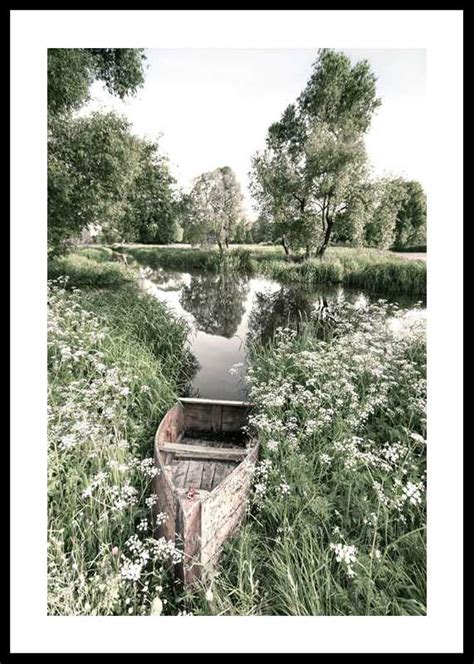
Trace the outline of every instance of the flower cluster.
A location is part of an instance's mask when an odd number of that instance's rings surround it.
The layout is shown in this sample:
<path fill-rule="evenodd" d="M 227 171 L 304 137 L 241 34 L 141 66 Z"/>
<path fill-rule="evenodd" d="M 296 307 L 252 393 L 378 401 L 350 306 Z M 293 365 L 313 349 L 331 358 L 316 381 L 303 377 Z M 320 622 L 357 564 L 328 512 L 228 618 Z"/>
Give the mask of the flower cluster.
<path fill-rule="evenodd" d="M 50 282 L 48 332 L 49 393 L 48 416 L 49 440 L 49 487 L 50 495 L 48 564 L 49 602 L 52 613 L 85 614 L 149 614 L 151 598 L 158 598 L 166 568 L 181 558 L 172 541 L 149 539 L 151 511 L 158 497 L 149 490 L 157 470 L 152 457 L 144 458 L 137 445 L 133 421 L 129 416 L 133 386 L 138 384 L 137 378 L 109 361 L 104 344 L 109 332 L 103 321 L 82 306 L 80 293 L 63 288 L 64 284 Z M 159 515 L 158 520 L 163 522 L 165 515 Z M 66 513 L 68 528 L 64 527 Z"/>
<path fill-rule="evenodd" d="M 357 562 L 356 554 L 357 552 L 356 546 L 339 543 L 334 543 L 330 542 L 330 547 L 334 552 L 337 562 L 343 564 L 346 573 L 349 578 L 353 578 L 356 574 L 354 570 L 354 566 Z"/>
<path fill-rule="evenodd" d="M 284 524 L 295 521 L 300 525 L 291 533 L 284 527 L 288 550 L 306 548 L 308 531 L 317 533 L 314 545 L 332 551 L 344 578 L 355 578 L 354 587 L 371 588 L 367 602 L 372 601 L 378 589 L 366 575 L 375 564 L 377 584 L 387 583 L 386 592 L 393 592 L 390 579 L 409 578 L 415 568 L 423 569 L 425 563 L 426 411 L 426 320 L 421 308 L 406 312 L 381 301 L 373 303 L 360 299 L 353 305 L 342 300 L 335 315 L 338 321 L 327 336 L 321 335 L 311 321 L 298 331 L 278 328 L 272 345 L 254 351 L 248 379 L 250 398 L 256 406 L 250 422 L 261 442 L 264 458 L 255 471 L 251 508 L 258 512 L 259 523 L 265 524 L 265 532 L 276 532 L 275 543 L 281 543 Z M 417 537 L 403 537 L 416 531 Z M 412 549 L 405 553 L 409 541 Z"/>

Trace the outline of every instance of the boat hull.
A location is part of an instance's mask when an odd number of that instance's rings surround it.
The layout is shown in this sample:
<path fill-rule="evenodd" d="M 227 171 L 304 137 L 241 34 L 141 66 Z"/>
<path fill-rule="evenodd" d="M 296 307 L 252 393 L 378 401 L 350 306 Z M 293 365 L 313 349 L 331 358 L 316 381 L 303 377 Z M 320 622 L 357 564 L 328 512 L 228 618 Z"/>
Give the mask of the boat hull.
<path fill-rule="evenodd" d="M 258 442 L 254 441 L 240 455 L 236 446 L 217 448 L 217 452 L 209 452 L 209 447 L 198 448 L 192 444 L 190 448 L 198 460 L 189 460 L 187 468 L 184 461 L 176 465 L 175 457 L 187 457 L 183 450 L 187 449 L 182 443 L 187 441 L 186 434 L 190 431 L 208 436 L 240 432 L 247 422 L 250 407 L 249 403 L 198 399 L 183 399 L 169 410 L 158 427 L 155 438 L 155 461 L 158 471 L 154 479 L 154 489 L 157 499 L 154 509 L 155 535 L 173 541 L 183 554 L 183 561 L 175 566 L 175 572 L 184 584 L 188 585 L 212 572 L 224 544 L 235 532 L 241 523 L 244 516 L 254 468 L 258 458 L 259 448 Z M 194 482 L 182 481 L 183 467 L 187 477 L 202 478 Z M 216 478 L 215 483 L 202 480 L 213 472 Z M 205 460 L 206 453 L 211 457 Z"/>

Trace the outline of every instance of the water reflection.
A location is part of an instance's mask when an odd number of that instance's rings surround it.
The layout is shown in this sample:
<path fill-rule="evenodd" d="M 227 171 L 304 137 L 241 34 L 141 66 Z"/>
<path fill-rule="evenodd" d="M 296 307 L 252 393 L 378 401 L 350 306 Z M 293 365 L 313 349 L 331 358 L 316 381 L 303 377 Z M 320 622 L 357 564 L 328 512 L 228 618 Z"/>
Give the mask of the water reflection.
<path fill-rule="evenodd" d="M 303 322 L 309 319 L 314 310 L 315 302 L 315 296 L 304 290 L 287 286 L 283 286 L 275 292 L 262 292 L 256 293 L 255 302 L 249 317 L 249 326 L 248 337 L 250 342 L 265 342 L 272 338 L 277 327 L 292 327 L 298 330 Z"/>
<path fill-rule="evenodd" d="M 165 303 L 180 317 L 185 318 L 190 327 L 189 347 L 196 360 L 196 372 L 189 387 L 189 392 L 195 396 L 220 399 L 244 399 L 247 395 L 244 379 L 247 368 L 247 343 L 253 341 L 265 341 L 271 338 L 278 326 L 289 326 L 298 329 L 306 319 L 319 317 L 324 310 L 331 311 L 332 307 L 336 310 L 342 300 L 357 302 L 361 297 L 361 291 L 338 287 L 327 287 L 312 291 L 300 286 L 282 285 L 275 281 L 263 278 L 247 278 L 229 273 L 175 272 L 160 269 L 142 268 L 141 277 L 142 288 Z M 415 304 L 413 300 L 394 298 L 398 300 L 401 308 L 410 308 Z M 367 300 L 379 298 L 367 296 Z"/>
<path fill-rule="evenodd" d="M 249 289 L 248 279 L 222 271 L 217 274 L 205 274 L 193 275 L 189 284 L 183 287 L 180 299 L 180 303 L 185 310 L 193 315 L 197 329 L 212 335 L 217 335 L 229 339 L 235 335 L 245 311 L 245 302 Z"/>

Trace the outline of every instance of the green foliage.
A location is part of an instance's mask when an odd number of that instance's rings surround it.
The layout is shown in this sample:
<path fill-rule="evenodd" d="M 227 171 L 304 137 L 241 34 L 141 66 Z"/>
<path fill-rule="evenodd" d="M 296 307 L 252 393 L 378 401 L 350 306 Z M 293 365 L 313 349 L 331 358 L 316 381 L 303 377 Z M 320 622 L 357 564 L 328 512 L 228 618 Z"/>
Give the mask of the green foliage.
<path fill-rule="evenodd" d="M 157 144 L 137 139 L 139 158 L 138 174 L 127 197 L 127 202 L 124 215 L 119 224 L 120 236 L 121 240 L 144 243 L 151 243 L 166 244 L 178 240 L 177 205 L 174 189 L 175 181 L 170 173 L 167 159 L 159 153 Z"/>
<path fill-rule="evenodd" d="M 366 158 L 363 135 L 370 125 L 371 118 L 380 101 L 375 96 L 375 79 L 366 61 L 352 65 L 344 54 L 322 49 L 314 66 L 314 72 L 296 103 L 287 107 L 280 121 L 271 125 L 268 131 L 266 150 L 261 154 L 257 153 L 252 160 L 252 192 L 259 204 L 264 220 L 272 219 L 272 239 L 281 238 L 288 251 L 290 247 L 305 247 L 308 257 L 314 249 L 319 257 L 323 255 L 329 243 L 334 227 L 346 209 L 354 189 L 366 180 Z"/>
<path fill-rule="evenodd" d="M 289 263 L 279 260 L 270 260 L 261 263 L 258 269 L 267 275 L 284 283 L 295 283 L 311 286 L 324 283 L 329 284 L 339 283 L 349 286 L 356 286 L 371 291 L 382 293 L 398 293 L 422 297 L 426 297 L 426 262 L 421 260 L 408 260 L 388 254 L 379 254 L 373 251 L 367 250 L 361 252 L 348 249 L 339 249 L 331 248 L 323 260 L 314 259 L 299 263 Z"/>
<path fill-rule="evenodd" d="M 426 244 L 426 227 L 427 207 L 426 196 L 421 184 L 416 181 L 404 181 L 405 196 L 397 215 L 395 230 L 395 234 L 394 247 L 401 248 Z"/>
<path fill-rule="evenodd" d="M 49 49 L 48 54 L 48 254 L 55 255 L 66 251 L 68 241 L 89 227 L 100 226 L 104 239 L 116 241 L 126 207 L 126 200 L 137 174 L 140 153 L 139 141 L 132 136 L 128 122 L 112 113 L 103 114 L 97 113 L 79 119 L 73 115 L 88 99 L 90 85 L 95 80 L 102 80 L 109 91 L 121 98 L 134 93 L 143 83 L 143 49 Z"/>
<path fill-rule="evenodd" d="M 404 294 L 424 298 L 426 294 L 426 262 L 422 260 L 407 260 L 391 253 L 370 249 L 361 249 L 330 247 L 323 259 L 311 259 L 300 262 L 285 261 L 282 247 L 270 247 L 252 245 L 245 248 L 232 249 L 222 257 L 216 249 L 137 247 L 126 247 L 126 251 L 139 262 L 154 268 L 185 270 L 200 269 L 216 273 L 224 267 L 228 270 L 247 275 L 260 273 L 286 284 L 298 284 L 309 287 L 322 284 L 340 284 L 359 287 L 375 292 Z"/>
<path fill-rule="evenodd" d="M 67 256 L 54 259 L 49 261 L 48 268 L 48 279 L 54 279 L 65 276 L 68 278 L 67 287 L 93 287 L 97 288 L 112 287 L 118 287 L 134 278 L 132 272 L 119 263 L 104 262 L 104 254 L 98 259 L 90 253 L 97 250 L 84 250 L 79 254 L 71 254 Z"/>
<path fill-rule="evenodd" d="M 51 253 L 57 253 L 63 250 L 68 239 L 89 226 L 100 224 L 101 228 L 111 229 L 125 213 L 128 193 L 137 176 L 140 162 L 137 142 L 130 132 L 130 125 L 125 119 L 113 113 L 94 113 L 89 116 L 76 119 L 65 117 L 58 118 L 52 123 L 48 149 L 48 246 Z"/>
<path fill-rule="evenodd" d="M 130 124 L 123 118 L 113 113 L 94 113 L 87 117 L 74 119 L 63 117 L 53 120 L 48 155 L 48 241 L 50 254 L 57 254 L 66 250 L 69 239 L 94 226 L 99 232 L 99 238 L 104 242 L 131 241 L 168 243 L 176 239 L 178 231 L 176 216 L 176 199 L 173 187 L 175 182 L 169 172 L 167 160 L 161 155 L 156 144 L 135 137 L 130 130 Z"/>
<path fill-rule="evenodd" d="M 49 423 L 48 478 L 48 611 L 49 615 L 148 615 L 160 597 L 171 603 L 175 599 L 166 568 L 174 552 L 152 537 L 150 505 L 146 502 L 151 492 L 153 437 L 156 424 L 175 401 L 186 378 L 188 355 L 185 345 L 188 330 L 184 323 L 174 320 L 164 306 L 131 284 L 121 289 L 102 291 L 66 291 L 58 282 L 49 282 L 48 387 Z M 132 580 L 130 573 L 131 541 L 149 556 Z M 97 264 L 100 270 L 107 268 L 107 264 Z"/>
<path fill-rule="evenodd" d="M 402 178 L 390 179 L 385 178 L 380 180 L 374 184 L 376 200 L 374 212 L 370 220 L 365 229 L 365 238 L 368 245 L 377 247 L 383 249 L 387 249 L 393 245 L 396 233 L 397 218 L 401 210 L 406 198 L 406 189 L 405 184 Z"/>
<path fill-rule="evenodd" d="M 369 129 L 371 120 L 375 110 L 381 105 L 381 101 L 376 96 L 376 79 L 370 68 L 369 62 L 364 60 L 352 66 L 349 58 L 341 52 L 325 48 L 320 50 L 318 58 L 313 67 L 313 73 L 298 100 L 300 105 L 310 118 L 329 127 L 335 133 L 349 132 L 364 133 Z"/>
<path fill-rule="evenodd" d="M 85 247 L 80 249 L 75 252 L 80 256 L 83 256 L 92 260 L 96 262 L 107 262 L 113 260 L 113 250 L 109 247 L 96 246 L 92 247 Z"/>
<path fill-rule="evenodd" d="M 216 272 L 222 269 L 233 270 L 239 273 L 250 274 L 254 270 L 253 255 L 245 249 L 232 249 L 224 254 L 213 248 L 205 249 L 198 248 L 172 247 L 161 248 L 157 247 L 131 247 L 127 246 L 126 251 L 138 261 L 153 268 L 160 267 L 167 269 L 202 269 L 207 271 Z"/>
<path fill-rule="evenodd" d="M 183 199 L 182 213 L 183 217 L 182 225 L 184 230 L 183 241 L 195 244 L 212 244 L 217 243 L 221 251 L 226 248 L 235 232 L 237 225 L 242 220 L 242 202 L 243 198 L 240 186 L 233 171 L 230 167 L 225 166 L 203 174 L 195 179 L 191 193 Z"/>
<path fill-rule="evenodd" d="M 190 598 L 189 606 L 196 614 L 231 615 L 426 615 L 426 347 L 424 319 L 406 319 L 396 308 L 380 303 L 364 306 L 341 303 L 334 312 L 340 324 L 321 337 L 322 323 L 314 319 L 303 325 L 299 334 L 286 328 L 277 329 L 272 343 L 252 347 L 249 396 L 256 407 L 252 419 L 262 447 L 262 459 L 256 470 L 247 523 L 228 544 L 206 597 Z"/>
<path fill-rule="evenodd" d="M 142 49 L 82 49 L 54 48 L 48 50 L 48 113 L 50 117 L 58 114 L 76 110 L 88 100 L 90 84 L 95 80 L 102 80 L 110 92 L 122 98 L 129 94 L 133 94 L 143 83 L 143 62 L 145 57 Z"/>

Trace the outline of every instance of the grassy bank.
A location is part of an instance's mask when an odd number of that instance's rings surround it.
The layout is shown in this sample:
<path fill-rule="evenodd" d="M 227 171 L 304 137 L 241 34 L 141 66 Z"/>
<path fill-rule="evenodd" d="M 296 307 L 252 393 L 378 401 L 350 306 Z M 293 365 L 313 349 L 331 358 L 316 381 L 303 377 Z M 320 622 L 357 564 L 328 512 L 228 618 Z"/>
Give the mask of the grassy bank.
<path fill-rule="evenodd" d="M 194 612 L 235 615 L 424 615 L 426 611 L 425 470 L 426 466 L 425 373 L 425 336 L 423 319 L 411 327 L 393 310 L 382 304 L 362 308 L 344 304 L 338 314 L 340 322 L 332 331 L 324 328 L 320 322 L 309 323 L 301 336 L 281 327 L 273 343 L 252 349 L 251 398 L 258 408 L 253 420 L 263 447 L 262 458 L 256 473 L 249 518 L 236 539 L 229 543 L 211 588 L 207 589 L 208 602 L 196 597 L 189 600 Z"/>
<path fill-rule="evenodd" d="M 367 252 L 346 249 L 342 251 L 332 250 L 323 260 L 311 259 L 301 263 L 289 263 L 282 260 L 273 260 L 262 262 L 259 266 L 259 271 L 266 275 L 283 283 L 297 283 L 306 286 L 312 286 L 322 284 L 341 284 L 361 288 L 365 290 L 380 293 L 397 293 L 421 297 L 426 297 L 426 265 L 424 261 L 416 260 L 409 261 L 389 255 L 380 255 Z"/>
<path fill-rule="evenodd" d="M 179 270 L 184 271 L 198 269 L 215 272 L 219 270 L 224 262 L 230 268 L 242 273 L 251 273 L 254 269 L 251 253 L 244 249 L 234 249 L 222 255 L 217 248 L 188 248 L 166 247 L 167 248 L 123 246 L 120 251 L 126 252 L 141 264 L 148 265 L 155 269 L 159 267 L 166 269 Z"/>
<path fill-rule="evenodd" d="M 340 284 L 357 287 L 379 293 L 397 293 L 424 298 L 426 294 L 426 262 L 422 260 L 407 260 L 391 253 L 371 249 L 329 248 L 322 260 L 312 259 L 302 262 L 286 262 L 282 247 L 245 245 L 240 248 L 229 250 L 226 260 L 234 270 L 248 274 L 259 273 L 285 283 L 293 283 L 311 286 L 326 284 Z M 196 269 L 217 271 L 222 264 L 222 257 L 217 249 L 165 247 L 143 247 L 125 246 L 121 248 L 140 263 L 156 268 L 181 270 Z"/>
<path fill-rule="evenodd" d="M 62 264 L 72 279 L 67 283 L 61 278 L 49 282 L 48 387 L 49 440 L 48 463 L 48 613 L 56 615 L 145 615 L 180 611 L 166 572 L 167 563 L 178 554 L 167 542 L 152 539 L 151 525 L 153 461 L 153 436 L 156 425 L 179 393 L 189 367 L 189 357 L 185 347 L 187 330 L 184 324 L 172 318 L 163 305 L 139 291 L 130 278 L 129 270 L 119 265 L 94 262 L 92 258 L 72 256 L 50 267 L 56 276 Z M 81 283 L 80 289 L 70 287 L 72 282 Z"/>

